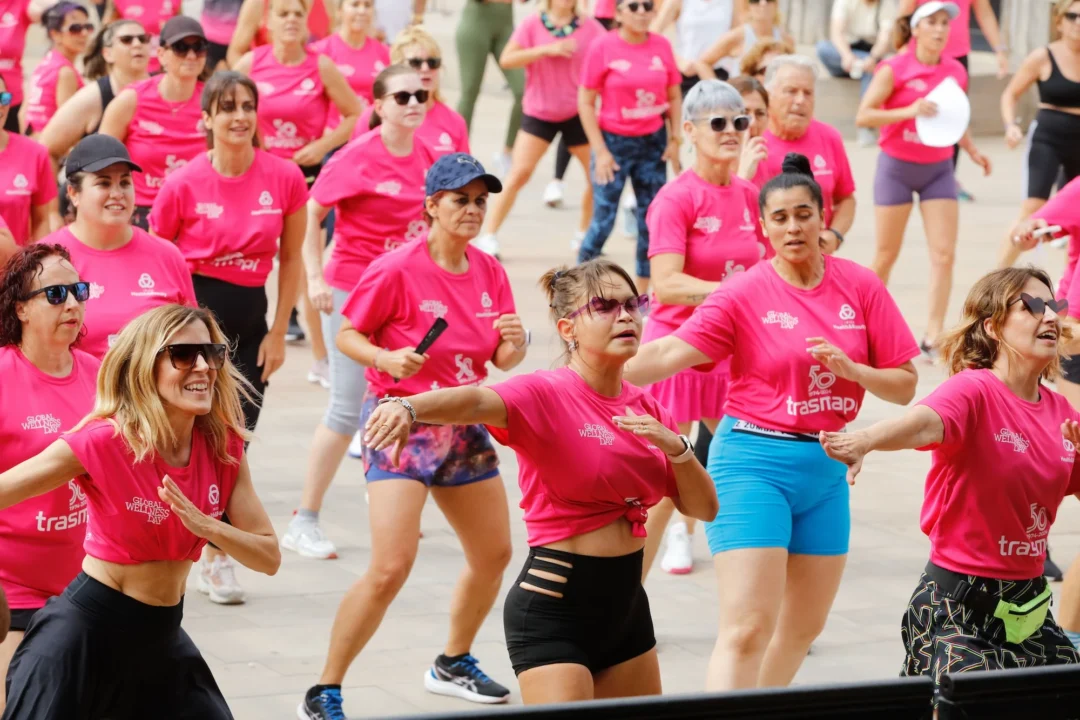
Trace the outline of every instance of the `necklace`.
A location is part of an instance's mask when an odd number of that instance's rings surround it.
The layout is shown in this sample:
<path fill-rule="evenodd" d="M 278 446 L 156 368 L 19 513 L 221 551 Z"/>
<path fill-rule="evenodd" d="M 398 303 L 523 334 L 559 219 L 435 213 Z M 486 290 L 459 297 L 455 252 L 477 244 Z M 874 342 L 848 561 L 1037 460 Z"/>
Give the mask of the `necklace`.
<path fill-rule="evenodd" d="M 575 32 L 579 26 L 579 18 L 575 14 L 569 23 L 560 27 L 556 27 L 552 22 L 547 12 L 540 14 L 541 21 L 544 26 L 555 38 L 560 39 L 567 37 Z"/>

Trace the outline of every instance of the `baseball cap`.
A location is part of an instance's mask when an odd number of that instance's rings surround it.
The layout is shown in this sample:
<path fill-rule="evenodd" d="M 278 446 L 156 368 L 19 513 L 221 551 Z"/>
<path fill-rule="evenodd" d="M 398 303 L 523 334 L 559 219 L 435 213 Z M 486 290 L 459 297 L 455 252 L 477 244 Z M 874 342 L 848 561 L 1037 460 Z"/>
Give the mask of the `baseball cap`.
<path fill-rule="evenodd" d="M 65 161 L 65 175 L 69 177 L 78 172 L 96 172 L 117 163 L 125 163 L 135 172 L 143 169 L 132 161 L 126 147 L 117 139 L 107 135 L 95 134 L 84 137 L 72 150 Z"/>
<path fill-rule="evenodd" d="M 428 170 L 425 186 L 425 194 L 429 197 L 439 192 L 447 190 L 457 190 L 467 185 L 477 179 L 483 179 L 489 192 L 498 194 L 502 189 L 502 184 L 498 178 L 486 172 L 482 165 L 471 155 L 464 153 L 452 153 L 442 157 Z"/>
<path fill-rule="evenodd" d="M 169 47 L 175 42 L 186 37 L 197 37 L 205 40 L 206 36 L 200 23 L 195 19 L 182 15 L 177 15 L 168 20 L 163 27 L 160 34 L 160 42 L 162 46 Z"/>
<path fill-rule="evenodd" d="M 951 20 L 956 18 L 960 14 L 960 10 L 956 3 L 933 0 L 918 7 L 911 16 L 910 25 L 914 27 L 925 18 L 943 10 L 947 12 Z"/>

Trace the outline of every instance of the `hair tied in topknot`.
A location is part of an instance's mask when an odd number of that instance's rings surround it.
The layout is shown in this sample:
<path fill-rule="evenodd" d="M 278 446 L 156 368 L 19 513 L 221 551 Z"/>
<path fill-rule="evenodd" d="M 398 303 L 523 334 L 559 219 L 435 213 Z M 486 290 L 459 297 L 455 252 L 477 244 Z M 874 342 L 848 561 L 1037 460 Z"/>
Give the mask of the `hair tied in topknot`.
<path fill-rule="evenodd" d="M 791 173 L 805 175 L 812 178 L 814 177 L 809 160 L 806 156 L 798 153 L 792 152 L 786 155 L 782 164 L 782 173 L 786 174 Z"/>
<path fill-rule="evenodd" d="M 559 279 L 566 275 L 566 271 L 559 270 L 555 272 L 552 277 L 550 285 L 551 288 L 554 289 Z"/>

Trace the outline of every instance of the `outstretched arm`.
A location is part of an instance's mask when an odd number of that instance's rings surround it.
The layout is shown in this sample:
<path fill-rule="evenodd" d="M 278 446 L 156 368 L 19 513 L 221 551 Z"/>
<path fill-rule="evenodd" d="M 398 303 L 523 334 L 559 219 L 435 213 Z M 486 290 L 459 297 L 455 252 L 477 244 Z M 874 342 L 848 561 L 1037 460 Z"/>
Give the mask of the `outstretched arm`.
<path fill-rule="evenodd" d="M 917 405 L 898 418 L 879 422 L 865 429 L 850 433 L 835 433 L 821 432 L 820 437 L 821 444 L 829 456 L 849 466 L 848 480 L 851 485 L 860 471 L 864 456 L 874 450 L 891 451 L 920 448 L 942 442 L 944 438 L 944 423 L 936 411 L 925 405 Z"/>
<path fill-rule="evenodd" d="M 0 475 L 0 509 L 5 509 L 30 498 L 37 497 L 60 487 L 73 478 L 85 474 L 86 470 L 68 444 L 62 440 L 57 440 L 40 453 L 26 460 Z"/>
<path fill-rule="evenodd" d="M 682 370 L 699 365 L 710 364 L 713 360 L 690 344 L 674 336 L 670 335 L 642 345 L 636 356 L 624 365 L 624 380 L 638 386 L 646 386 L 675 375 Z"/>

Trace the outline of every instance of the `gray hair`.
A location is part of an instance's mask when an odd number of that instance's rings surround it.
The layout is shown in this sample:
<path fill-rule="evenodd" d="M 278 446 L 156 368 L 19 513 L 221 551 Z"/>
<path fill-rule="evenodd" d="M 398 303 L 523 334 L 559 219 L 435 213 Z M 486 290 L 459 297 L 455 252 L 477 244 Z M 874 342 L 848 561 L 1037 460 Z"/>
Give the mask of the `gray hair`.
<path fill-rule="evenodd" d="M 816 61 L 808 57 L 794 54 L 779 56 L 769 61 L 766 72 L 765 86 L 772 92 L 775 79 L 780 70 L 785 67 L 796 67 L 810 72 L 816 81 L 818 73 L 818 67 Z"/>
<path fill-rule="evenodd" d="M 720 111 L 735 112 L 745 111 L 745 103 L 741 95 L 736 89 L 726 82 L 714 79 L 700 81 L 689 91 L 684 99 L 682 107 L 682 118 L 684 122 L 702 118 L 712 112 Z"/>

